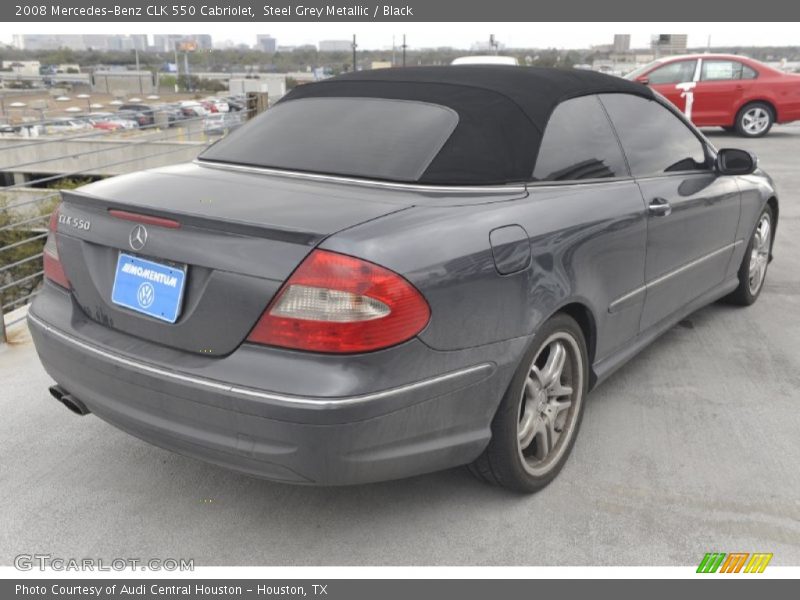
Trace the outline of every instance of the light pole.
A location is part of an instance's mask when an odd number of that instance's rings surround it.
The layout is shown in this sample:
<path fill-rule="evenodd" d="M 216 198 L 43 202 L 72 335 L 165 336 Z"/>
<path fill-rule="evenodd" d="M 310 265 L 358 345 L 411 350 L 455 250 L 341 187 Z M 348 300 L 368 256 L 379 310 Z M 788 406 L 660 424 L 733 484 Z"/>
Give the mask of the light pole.
<path fill-rule="evenodd" d="M 354 73 L 357 69 L 356 64 L 356 53 L 357 45 L 356 40 L 356 36 L 355 34 L 353 35 L 352 48 L 353 71 Z"/>
<path fill-rule="evenodd" d="M 139 82 L 140 94 L 143 94 L 143 84 L 141 79 L 140 70 L 140 64 L 139 57 L 138 48 L 134 48 L 137 77 Z"/>
<path fill-rule="evenodd" d="M 402 49 L 402 66 L 405 67 L 406 65 L 406 51 L 407 47 L 406 40 L 406 34 L 403 34 L 403 42 L 401 47 Z"/>
<path fill-rule="evenodd" d="M 176 76 L 174 90 L 176 94 L 179 92 L 179 80 L 180 72 L 178 58 L 178 43 L 177 39 L 174 43 L 174 58 L 175 66 L 176 72 L 175 70 Z"/>

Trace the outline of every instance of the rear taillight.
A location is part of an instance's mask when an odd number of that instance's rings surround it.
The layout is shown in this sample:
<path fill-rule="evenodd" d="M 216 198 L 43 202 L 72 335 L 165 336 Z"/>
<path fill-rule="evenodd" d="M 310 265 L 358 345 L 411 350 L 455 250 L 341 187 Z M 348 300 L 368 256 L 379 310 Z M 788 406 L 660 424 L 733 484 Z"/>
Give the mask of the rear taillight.
<path fill-rule="evenodd" d="M 58 219 L 59 207 L 56 207 L 52 212 L 49 223 L 49 232 L 43 251 L 43 264 L 44 276 L 51 281 L 65 288 L 70 289 L 71 285 L 65 274 L 59 255 L 56 237 Z"/>
<path fill-rule="evenodd" d="M 311 351 L 331 353 L 355 353 L 377 350 L 401 343 L 417 335 L 427 324 L 430 317 L 430 309 L 425 299 L 406 279 L 387 269 L 360 259 L 324 250 L 314 250 L 303 262 L 279 291 L 249 335 L 248 342 Z"/>

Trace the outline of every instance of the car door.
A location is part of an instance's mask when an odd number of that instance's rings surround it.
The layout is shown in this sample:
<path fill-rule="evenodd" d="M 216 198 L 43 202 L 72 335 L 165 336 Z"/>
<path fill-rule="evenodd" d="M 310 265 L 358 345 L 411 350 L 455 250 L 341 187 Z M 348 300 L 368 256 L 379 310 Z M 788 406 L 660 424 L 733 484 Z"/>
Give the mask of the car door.
<path fill-rule="evenodd" d="M 547 267 L 548 277 L 538 280 L 542 286 L 555 288 L 567 286 L 571 296 L 582 298 L 589 305 L 596 320 L 595 360 L 601 360 L 629 342 L 637 335 L 642 308 L 642 297 L 628 299 L 609 309 L 612 303 L 628 291 L 643 285 L 646 244 L 645 208 L 637 184 L 630 175 L 623 153 L 606 113 L 596 95 L 567 99 L 558 105 L 549 118 L 540 146 L 531 182 L 528 187 L 532 208 L 520 208 L 519 222 L 529 234 L 533 255 Z M 544 212 L 541 208 L 549 205 L 553 208 Z"/>
<path fill-rule="evenodd" d="M 738 186 L 732 177 L 718 175 L 713 168 L 706 144 L 692 128 L 659 101 L 626 94 L 606 94 L 600 96 L 617 131 L 632 173 L 640 188 L 647 210 L 647 245 L 645 267 L 645 301 L 640 326 L 642 332 L 674 315 L 686 306 L 721 285 L 733 250 L 740 209 L 740 196 Z"/>
<path fill-rule="evenodd" d="M 677 107 L 691 118 L 692 106 L 689 100 L 692 86 L 696 76 L 697 59 L 686 59 L 669 62 L 652 70 L 637 80 L 646 83 L 661 94 Z"/>
<path fill-rule="evenodd" d="M 742 99 L 753 85 L 757 75 L 755 71 L 739 61 L 724 59 L 701 59 L 700 76 L 694 90 L 692 121 L 699 126 L 731 126 L 734 122 L 736 110 L 741 104 Z"/>

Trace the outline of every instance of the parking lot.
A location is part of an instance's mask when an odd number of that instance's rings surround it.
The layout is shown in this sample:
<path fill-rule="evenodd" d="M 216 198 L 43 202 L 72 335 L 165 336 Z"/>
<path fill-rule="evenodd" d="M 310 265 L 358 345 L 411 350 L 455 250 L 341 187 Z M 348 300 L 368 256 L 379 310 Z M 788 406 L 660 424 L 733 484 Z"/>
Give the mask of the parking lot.
<path fill-rule="evenodd" d="M 800 125 L 776 127 L 767 138 L 750 141 L 714 129 L 707 132 L 715 146 L 753 149 L 777 182 L 781 205 L 773 262 L 760 301 L 746 309 L 716 303 L 684 320 L 592 393 L 573 455 L 556 481 L 539 495 L 523 497 L 477 483 L 462 469 L 386 483 L 347 488 L 294 487 L 250 478 L 155 448 L 109 426 L 93 416 L 77 417 L 51 398 L 46 389 L 50 384 L 23 329 L 12 330 L 13 342 L 0 353 L 0 565 L 11 565 L 15 555 L 43 553 L 61 557 L 190 557 L 199 565 L 696 565 L 706 552 L 773 552 L 773 565 L 800 565 L 800 209 Z"/>

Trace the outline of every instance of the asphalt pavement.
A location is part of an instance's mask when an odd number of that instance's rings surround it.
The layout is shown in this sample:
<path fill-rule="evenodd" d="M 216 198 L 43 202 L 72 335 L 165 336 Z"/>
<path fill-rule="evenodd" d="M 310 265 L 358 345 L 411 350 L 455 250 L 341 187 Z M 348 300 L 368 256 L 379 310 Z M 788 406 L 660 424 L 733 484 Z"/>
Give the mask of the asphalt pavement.
<path fill-rule="evenodd" d="M 50 382 L 22 328 L 12 330 L 13 343 L 0 351 L 0 565 L 12 565 L 15 555 L 41 553 L 64 558 L 193 558 L 198 565 L 696 565 L 706 552 L 773 552 L 772 565 L 800 565 L 800 171 L 800 126 L 779 126 L 765 139 L 749 141 L 714 130 L 707 132 L 717 147 L 741 147 L 755 151 L 778 184 L 781 206 L 775 254 L 761 298 L 747 309 L 718 304 L 706 307 L 672 329 L 591 394 L 573 454 L 557 480 L 541 493 L 526 498 L 484 485 L 460 469 L 399 481 L 348 488 L 297 487 L 258 480 L 158 449 L 119 431 L 92 416 L 77 417 L 48 396 Z"/>

